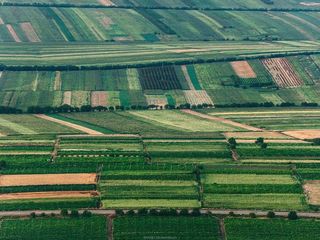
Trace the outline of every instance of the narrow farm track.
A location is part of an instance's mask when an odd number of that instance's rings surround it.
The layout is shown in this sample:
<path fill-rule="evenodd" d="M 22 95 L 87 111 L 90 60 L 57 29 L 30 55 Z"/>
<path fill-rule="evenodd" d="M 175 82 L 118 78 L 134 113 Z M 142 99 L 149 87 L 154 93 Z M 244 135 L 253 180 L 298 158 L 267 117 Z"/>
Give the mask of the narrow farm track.
<path fill-rule="evenodd" d="M 83 132 L 90 135 L 103 135 L 103 133 L 90 129 L 86 127 L 85 127 L 72 123 L 58 119 L 42 114 L 35 114 L 36 117 L 49 121 L 53 122 L 69 127 Z"/>
<path fill-rule="evenodd" d="M 219 221 L 219 226 L 220 230 L 221 240 L 226 240 L 227 238 L 225 228 L 224 220 L 222 217 Z"/>
<path fill-rule="evenodd" d="M 236 127 L 242 128 L 251 131 L 265 131 L 262 129 L 256 128 L 248 125 L 239 123 L 234 121 L 219 117 L 216 117 L 208 115 L 193 111 L 194 110 L 185 109 L 180 111 L 182 111 L 182 112 L 196 116 L 206 119 L 219 122 Z"/>
<path fill-rule="evenodd" d="M 115 217 L 115 215 L 111 214 L 112 215 L 107 215 L 108 220 L 107 223 L 108 236 L 108 240 L 113 240 L 113 220 Z"/>

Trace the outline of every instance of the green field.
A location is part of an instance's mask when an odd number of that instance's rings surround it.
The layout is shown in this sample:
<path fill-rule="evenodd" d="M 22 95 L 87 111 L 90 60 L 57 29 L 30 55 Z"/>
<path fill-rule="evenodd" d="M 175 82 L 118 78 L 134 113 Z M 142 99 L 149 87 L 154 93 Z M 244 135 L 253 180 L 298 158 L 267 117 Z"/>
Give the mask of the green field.
<path fill-rule="evenodd" d="M 137 240 L 149 238 L 167 238 L 184 239 L 188 240 L 190 239 L 209 240 L 220 239 L 219 234 L 219 228 L 218 221 L 214 218 L 206 216 L 207 217 L 168 217 L 146 216 L 140 217 L 120 217 L 115 220 L 114 224 L 115 230 L 114 235 L 114 239 L 117 240 L 124 239 Z"/>
<path fill-rule="evenodd" d="M 54 240 L 58 239 L 62 240 L 91 239 L 102 240 L 106 239 L 107 230 L 106 229 L 106 218 L 101 216 L 93 216 L 89 218 L 50 218 L 28 219 L 5 219 L 1 220 L 0 233 L 0 239 L 5 239 L 38 240 L 43 239 Z"/>
<path fill-rule="evenodd" d="M 233 240 L 265 239 L 284 240 L 289 239 L 302 240 L 307 238 L 311 240 L 318 238 L 319 232 L 319 221 L 315 220 L 305 220 L 303 219 L 295 221 L 290 221 L 283 219 L 276 219 L 272 220 L 264 219 L 244 219 L 228 218 L 224 220 L 228 239 Z"/>

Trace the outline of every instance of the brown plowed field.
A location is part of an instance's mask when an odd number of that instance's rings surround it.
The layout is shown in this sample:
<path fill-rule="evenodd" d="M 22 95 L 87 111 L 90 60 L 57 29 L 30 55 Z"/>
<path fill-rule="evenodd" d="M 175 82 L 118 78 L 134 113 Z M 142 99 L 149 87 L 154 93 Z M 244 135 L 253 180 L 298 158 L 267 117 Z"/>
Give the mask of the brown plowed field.
<path fill-rule="evenodd" d="M 13 28 L 10 24 L 7 24 L 6 26 L 8 31 L 9 31 L 11 35 L 15 42 L 21 42 L 20 38 L 19 37 Z"/>
<path fill-rule="evenodd" d="M 237 61 L 235 62 L 231 62 L 231 65 L 236 74 L 241 78 L 255 78 L 257 77 L 254 71 L 247 61 Z"/>
<path fill-rule="evenodd" d="M 256 139 L 260 137 L 262 137 L 266 139 L 288 139 L 292 138 L 281 133 L 272 131 L 264 131 L 262 132 L 226 132 L 223 134 L 227 137 L 225 138 L 229 138 L 233 137 L 239 139 Z"/>
<path fill-rule="evenodd" d="M 96 184 L 96 173 L 78 173 L 76 174 L 38 174 L 16 175 L 0 175 L 0 186 L 4 187 L 9 186 L 23 186 L 46 185 L 52 185 L 87 184 Z"/>
<path fill-rule="evenodd" d="M 320 138 L 320 130 L 298 130 L 296 131 L 288 131 L 282 132 L 285 134 L 289 136 L 291 136 L 295 138 L 302 139 L 313 139 Z"/>
<path fill-rule="evenodd" d="M 320 180 L 312 180 L 310 181 L 306 181 L 303 186 L 304 188 L 304 190 L 308 197 L 309 201 L 310 204 L 315 205 L 320 205 Z"/>
<path fill-rule="evenodd" d="M 15 200 L 20 199 L 18 200 L 27 199 L 37 199 L 66 198 L 87 198 L 99 195 L 96 191 L 53 191 L 51 192 L 30 192 L 16 193 L 0 194 L 0 201 L 3 200 Z"/>
<path fill-rule="evenodd" d="M 115 4 L 110 0 L 99 0 L 99 3 L 104 6 L 114 6 Z"/>
<path fill-rule="evenodd" d="M 272 59 L 266 59 L 262 60 L 263 64 L 270 73 L 272 76 L 275 82 L 279 87 L 284 88 L 293 87 L 297 87 L 303 85 L 303 82 L 295 72 L 292 67 L 288 60 L 283 58 L 274 58 Z"/>
<path fill-rule="evenodd" d="M 24 23 L 20 23 L 21 28 L 30 42 L 41 42 L 40 38 L 39 38 L 32 25 L 30 22 L 22 22 Z"/>
<path fill-rule="evenodd" d="M 71 106 L 72 92 L 70 91 L 65 91 L 64 93 L 63 100 L 63 104 L 66 104 Z"/>
<path fill-rule="evenodd" d="M 103 106 L 107 106 L 108 104 L 107 100 L 108 96 L 106 91 L 95 91 L 91 92 L 91 105 L 92 107 Z"/>

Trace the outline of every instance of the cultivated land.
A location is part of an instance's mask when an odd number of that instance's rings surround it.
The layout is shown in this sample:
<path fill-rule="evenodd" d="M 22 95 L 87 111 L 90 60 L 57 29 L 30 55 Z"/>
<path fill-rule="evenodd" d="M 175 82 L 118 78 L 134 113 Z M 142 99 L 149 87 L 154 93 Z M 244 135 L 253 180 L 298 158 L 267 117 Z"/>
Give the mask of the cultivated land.
<path fill-rule="evenodd" d="M 320 102 L 320 6 L 316 1 L 244 0 L 147 0 L 70 0 L 4 0 L 0 6 L 0 240 L 77 239 L 100 240 L 191 239 L 207 240 L 224 239 L 319 239 L 320 199 L 320 111 L 318 106 Z"/>

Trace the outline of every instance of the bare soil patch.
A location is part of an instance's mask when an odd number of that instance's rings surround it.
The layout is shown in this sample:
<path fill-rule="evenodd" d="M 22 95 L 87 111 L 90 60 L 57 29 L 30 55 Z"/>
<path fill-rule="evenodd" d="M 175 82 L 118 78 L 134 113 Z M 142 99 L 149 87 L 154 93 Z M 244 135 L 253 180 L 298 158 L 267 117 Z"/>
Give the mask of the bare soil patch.
<path fill-rule="evenodd" d="M 85 127 L 72 123 L 58 119 L 42 114 L 35 114 L 35 116 L 40 118 L 46 120 L 53 122 L 69 127 L 80 131 L 86 133 L 90 135 L 103 135 L 103 133 L 90 129 L 86 127 Z"/>
<path fill-rule="evenodd" d="M 300 5 L 307 6 L 311 6 L 309 7 L 316 6 L 320 6 L 320 3 L 318 2 L 300 2 Z"/>
<path fill-rule="evenodd" d="M 72 92 L 70 91 L 65 91 L 63 97 L 63 104 L 70 105 L 71 107 Z"/>
<path fill-rule="evenodd" d="M 0 25 L 3 25 L 4 23 L 3 19 L 0 17 Z"/>
<path fill-rule="evenodd" d="M 254 71 L 247 61 L 237 61 L 235 62 L 231 62 L 231 65 L 236 74 L 241 78 L 256 78 L 256 75 Z"/>
<path fill-rule="evenodd" d="M 106 106 L 108 105 L 107 98 L 108 100 L 108 96 L 106 91 L 94 91 L 92 92 L 91 93 L 91 106 L 93 107 L 102 106 Z"/>
<path fill-rule="evenodd" d="M 99 3 L 104 6 L 115 6 L 115 4 L 110 0 L 99 0 Z"/>
<path fill-rule="evenodd" d="M 226 119 L 219 117 L 215 117 L 208 115 L 197 112 L 190 110 L 180 110 L 186 113 L 200 117 L 206 119 L 214 121 L 216 121 L 233 126 L 245 129 L 251 131 L 257 131 L 261 132 L 264 130 L 257 128 L 253 127 L 245 124 L 243 124 Z"/>
<path fill-rule="evenodd" d="M 96 173 L 77 173 L 75 174 L 37 174 L 15 175 L 0 175 L 0 186 L 4 187 L 7 186 L 22 186 L 45 185 L 57 185 L 80 184 L 96 184 Z"/>
<path fill-rule="evenodd" d="M 145 95 L 147 102 L 148 105 L 155 105 L 161 107 L 163 107 L 168 104 L 167 98 L 163 95 Z"/>
<path fill-rule="evenodd" d="M 320 130 L 298 130 L 296 131 L 288 131 L 282 132 L 285 134 L 292 137 L 299 139 L 313 139 L 320 138 Z"/>
<path fill-rule="evenodd" d="M 24 23 L 20 23 L 21 28 L 25 34 L 27 38 L 30 42 L 41 42 L 41 41 L 33 27 L 31 23 L 29 22 L 22 22 Z"/>
<path fill-rule="evenodd" d="M 66 198 L 88 198 L 99 195 L 96 191 L 53 191 L 51 192 L 32 192 L 16 193 L 0 194 L 0 201 L 3 200 L 18 200 L 25 199 L 37 199 Z"/>
<path fill-rule="evenodd" d="M 305 181 L 304 185 L 303 186 L 304 190 L 308 197 L 309 203 L 313 205 L 320 205 L 320 180 L 312 180 L 308 181 Z"/>
<path fill-rule="evenodd" d="M 9 31 L 11 35 L 15 42 L 21 42 L 21 40 L 13 28 L 10 24 L 7 24 L 6 26 L 8 31 Z"/>
<path fill-rule="evenodd" d="M 264 131 L 262 132 L 226 132 L 223 134 L 227 137 L 225 138 L 229 138 L 233 137 L 239 139 L 256 139 L 260 137 L 262 137 L 266 139 L 288 139 L 292 138 L 281 133 L 272 131 Z"/>

